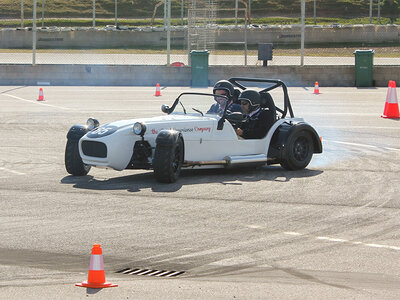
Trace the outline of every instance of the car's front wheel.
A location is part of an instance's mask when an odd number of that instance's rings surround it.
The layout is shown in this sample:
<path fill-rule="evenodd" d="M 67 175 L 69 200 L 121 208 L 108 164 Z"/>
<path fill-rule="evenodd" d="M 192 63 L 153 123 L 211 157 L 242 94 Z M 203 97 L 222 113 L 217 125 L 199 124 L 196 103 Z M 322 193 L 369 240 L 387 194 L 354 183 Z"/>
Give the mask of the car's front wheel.
<path fill-rule="evenodd" d="M 290 135 L 286 144 L 285 148 L 283 161 L 281 163 L 282 167 L 288 170 L 297 170 L 304 169 L 309 163 L 311 161 L 314 150 L 312 138 L 309 132 L 303 130 L 292 133 L 294 134 Z"/>
<path fill-rule="evenodd" d="M 68 173 L 74 176 L 82 176 L 87 175 L 91 168 L 92 167 L 83 163 L 81 158 L 79 152 L 78 144 L 79 140 L 68 140 L 66 145 L 65 154 L 65 166 Z"/>
<path fill-rule="evenodd" d="M 178 178 L 180 173 L 183 162 L 184 154 L 184 147 L 182 138 L 178 137 L 175 141 L 169 144 L 157 143 L 153 160 L 153 167 L 155 176 L 158 181 L 164 183 L 171 183 L 175 182 Z"/>

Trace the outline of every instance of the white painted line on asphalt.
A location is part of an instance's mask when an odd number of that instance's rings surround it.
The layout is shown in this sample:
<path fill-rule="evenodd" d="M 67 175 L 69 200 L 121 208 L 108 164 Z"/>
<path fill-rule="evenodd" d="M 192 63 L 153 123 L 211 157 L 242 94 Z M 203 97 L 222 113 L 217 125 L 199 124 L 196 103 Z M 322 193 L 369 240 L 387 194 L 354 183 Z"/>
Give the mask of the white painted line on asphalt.
<path fill-rule="evenodd" d="M 323 128 L 342 129 L 367 129 L 371 130 L 376 129 L 395 130 L 400 130 L 400 127 L 394 127 L 376 126 L 339 126 L 337 125 L 327 126 L 321 125 L 323 126 L 318 126 L 318 128 Z"/>
<path fill-rule="evenodd" d="M 0 167 L 0 171 L 1 170 L 12 173 L 18 175 L 26 175 L 25 173 L 19 172 L 12 170 L 6 168 Z"/>
<path fill-rule="evenodd" d="M 247 227 L 254 229 L 258 229 L 262 228 L 262 226 L 256 225 L 248 225 Z"/>
<path fill-rule="evenodd" d="M 303 235 L 301 233 L 293 232 L 282 232 L 287 235 L 299 236 Z"/>
<path fill-rule="evenodd" d="M 366 246 L 378 248 L 384 248 L 385 246 L 384 245 L 374 244 L 369 243 L 364 245 L 366 245 Z"/>
<path fill-rule="evenodd" d="M 308 115 L 317 116 L 328 116 L 326 115 L 335 116 L 375 116 L 378 114 L 374 113 L 356 113 L 334 112 L 330 113 L 324 112 L 305 112 L 301 115 L 306 116 L 304 115 L 310 116 Z"/>
<path fill-rule="evenodd" d="M 384 147 L 385 149 L 393 151 L 400 151 L 400 149 L 389 147 Z"/>
<path fill-rule="evenodd" d="M 335 242 L 348 242 L 348 240 L 334 238 L 326 237 L 316 237 L 316 239 L 321 240 L 325 240 Z"/>
<path fill-rule="evenodd" d="M 58 106 L 52 105 L 44 103 L 41 101 L 35 101 L 26 99 L 5 93 L 1 95 L 3 95 L 23 101 L 35 104 L 51 107 L 59 109 L 68 110 L 72 110 L 69 108 Z"/>
<path fill-rule="evenodd" d="M 373 145 L 363 144 L 347 142 L 338 141 L 324 140 L 326 141 L 340 144 L 353 146 L 357 146 L 370 148 L 374 148 L 376 149 L 380 147 L 378 147 Z"/>
<path fill-rule="evenodd" d="M 258 243 L 263 242 L 261 243 L 265 243 L 267 238 L 264 237 L 257 239 L 252 239 L 237 243 L 232 246 L 225 246 L 217 248 L 199 251 L 175 257 L 173 257 L 161 260 L 158 260 L 158 262 L 163 262 L 173 260 L 177 260 L 190 258 L 202 256 L 210 255 L 218 253 L 222 253 L 227 251 L 231 251 L 235 249 L 239 249 L 243 246 L 250 244 Z"/>
<path fill-rule="evenodd" d="M 400 151 L 400 149 L 396 148 L 388 147 L 381 146 L 383 147 L 378 146 L 365 144 L 355 143 L 339 141 L 328 140 L 324 139 L 323 141 L 327 142 L 331 142 L 340 144 L 354 146 L 370 148 L 377 149 L 383 149 L 393 151 Z"/>
<path fill-rule="evenodd" d="M 365 243 L 358 241 L 351 241 L 344 239 L 335 238 L 322 236 L 318 236 L 316 237 L 311 235 L 299 233 L 297 232 L 281 232 L 286 235 L 299 236 L 303 236 L 316 239 L 317 240 L 322 240 L 330 242 L 343 243 L 349 244 L 352 245 L 359 245 L 369 247 L 378 248 L 389 249 L 393 250 L 400 251 L 400 247 L 394 246 L 386 245 L 371 243 Z"/>

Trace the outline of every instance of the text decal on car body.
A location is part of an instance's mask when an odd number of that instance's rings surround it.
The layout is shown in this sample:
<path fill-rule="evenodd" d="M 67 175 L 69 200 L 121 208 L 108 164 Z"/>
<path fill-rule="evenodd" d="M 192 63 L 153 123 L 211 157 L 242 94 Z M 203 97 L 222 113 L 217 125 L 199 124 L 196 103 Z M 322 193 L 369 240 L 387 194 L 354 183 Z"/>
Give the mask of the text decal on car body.
<path fill-rule="evenodd" d="M 210 133 L 211 131 L 211 127 L 199 127 L 195 126 L 194 128 L 169 128 L 151 129 L 151 134 L 157 134 L 162 130 L 167 129 L 173 129 L 180 132 L 185 133 L 189 133 L 198 132 L 203 133 L 207 132 Z"/>
<path fill-rule="evenodd" d="M 184 133 L 189 132 L 193 132 L 194 130 L 194 128 L 173 128 L 171 129 L 173 129 L 180 132 Z M 170 129 L 172 128 L 159 128 L 161 129 L 151 129 L 151 134 L 158 134 L 161 130 L 168 129 L 166 130 Z"/>
<path fill-rule="evenodd" d="M 196 126 L 194 129 L 196 132 L 200 132 L 199 131 L 203 133 L 205 132 L 209 132 L 209 133 L 211 132 L 211 128 L 209 127 L 203 127 L 201 128 Z"/>

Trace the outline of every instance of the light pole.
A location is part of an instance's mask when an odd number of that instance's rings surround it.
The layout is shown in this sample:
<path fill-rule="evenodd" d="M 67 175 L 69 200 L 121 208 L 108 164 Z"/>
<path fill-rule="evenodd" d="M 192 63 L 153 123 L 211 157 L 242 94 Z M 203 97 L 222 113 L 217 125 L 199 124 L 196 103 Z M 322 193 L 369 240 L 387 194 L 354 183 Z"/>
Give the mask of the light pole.
<path fill-rule="evenodd" d="M 24 25 L 24 0 L 21 0 L 21 26 L 23 29 Z"/>
<path fill-rule="evenodd" d="M 304 66 L 304 44 L 305 26 L 305 0 L 301 0 L 301 60 L 300 65 L 303 66 Z"/>
<path fill-rule="evenodd" d="M 248 7 L 248 12 L 250 18 L 251 15 L 251 0 L 249 0 Z"/>
<path fill-rule="evenodd" d="M 238 25 L 237 23 L 238 23 L 237 19 L 238 15 L 238 0 L 235 0 L 235 27 L 239 26 Z"/>
<path fill-rule="evenodd" d="M 92 1 L 93 9 L 93 19 L 92 26 L 94 27 L 96 26 L 95 23 L 96 7 L 95 9 L 96 4 L 96 0 L 94 0 Z"/>
<path fill-rule="evenodd" d="M 44 26 L 44 12 L 45 4 L 45 0 L 42 0 L 42 29 Z"/>
<path fill-rule="evenodd" d="M 317 24 L 316 19 L 316 0 L 314 0 L 314 24 L 316 25 Z"/>
<path fill-rule="evenodd" d="M 184 0 L 181 0 L 181 25 L 183 26 L 184 11 Z"/>
<path fill-rule="evenodd" d="M 372 24 L 372 0 L 370 0 L 369 11 L 369 24 Z"/>
<path fill-rule="evenodd" d="M 381 2 L 382 1 L 378 0 L 378 21 L 380 25 L 380 10 L 381 6 L 380 8 L 381 4 Z"/>
<path fill-rule="evenodd" d="M 167 14 L 167 66 L 170 66 L 170 35 L 171 17 L 171 0 L 166 0 L 168 1 Z"/>
<path fill-rule="evenodd" d="M 119 1 L 115 0 L 115 25 L 117 28 L 117 8 L 118 4 L 116 3 Z"/>
<path fill-rule="evenodd" d="M 37 4 L 37 0 L 33 0 L 33 17 L 32 36 L 32 55 L 33 53 L 32 60 L 32 65 L 34 66 L 36 63 L 36 22 Z"/>
<path fill-rule="evenodd" d="M 164 0 L 164 28 L 167 24 L 167 4 L 168 6 L 167 1 L 169 0 Z"/>

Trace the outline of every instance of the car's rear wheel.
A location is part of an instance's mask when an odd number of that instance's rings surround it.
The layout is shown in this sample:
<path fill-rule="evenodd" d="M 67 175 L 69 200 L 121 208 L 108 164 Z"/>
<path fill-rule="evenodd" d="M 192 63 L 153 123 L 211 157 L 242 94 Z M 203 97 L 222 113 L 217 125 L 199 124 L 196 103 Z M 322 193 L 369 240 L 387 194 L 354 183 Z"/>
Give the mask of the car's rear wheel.
<path fill-rule="evenodd" d="M 178 178 L 180 174 L 181 168 L 183 163 L 184 153 L 183 141 L 182 138 L 178 138 L 175 142 L 167 145 L 163 144 L 157 144 L 155 150 L 153 162 L 154 173 L 157 181 L 164 183 L 171 183 L 175 182 Z"/>
<path fill-rule="evenodd" d="M 68 140 L 66 145 L 65 154 L 65 166 L 68 173 L 74 176 L 83 176 L 88 174 L 91 168 L 92 167 L 88 165 L 83 163 L 81 158 L 79 152 L 78 144 L 79 140 Z"/>
<path fill-rule="evenodd" d="M 289 137 L 285 147 L 284 158 L 280 165 L 287 170 L 297 170 L 304 169 L 309 163 L 311 161 L 314 150 L 312 138 L 309 132 L 302 130 L 294 133 Z"/>

